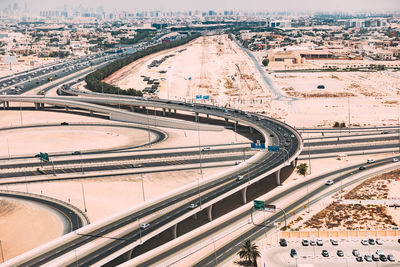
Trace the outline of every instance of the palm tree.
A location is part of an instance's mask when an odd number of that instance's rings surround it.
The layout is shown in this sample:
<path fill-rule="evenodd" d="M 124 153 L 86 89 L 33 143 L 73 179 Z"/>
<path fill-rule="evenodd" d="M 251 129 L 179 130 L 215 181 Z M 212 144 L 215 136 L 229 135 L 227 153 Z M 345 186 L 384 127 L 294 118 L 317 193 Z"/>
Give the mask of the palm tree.
<path fill-rule="evenodd" d="M 260 257 L 260 253 L 256 244 L 251 242 L 251 240 L 247 239 L 242 245 L 238 253 L 237 253 L 239 256 L 241 260 L 235 262 L 235 264 L 236 264 L 240 266 L 257 267 L 257 258 Z"/>
<path fill-rule="evenodd" d="M 296 167 L 296 172 L 299 174 L 304 176 L 304 178 L 307 173 L 308 167 L 306 163 L 302 163 L 300 164 Z"/>

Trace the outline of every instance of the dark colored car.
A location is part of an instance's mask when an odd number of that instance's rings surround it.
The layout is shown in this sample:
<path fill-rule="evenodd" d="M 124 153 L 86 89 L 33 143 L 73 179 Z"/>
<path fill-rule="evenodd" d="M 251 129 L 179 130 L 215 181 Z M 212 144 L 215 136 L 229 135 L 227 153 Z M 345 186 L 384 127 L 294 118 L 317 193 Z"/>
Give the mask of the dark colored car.
<path fill-rule="evenodd" d="M 321 253 L 323 257 L 329 257 L 329 254 L 327 250 L 322 250 L 322 253 Z"/>
<path fill-rule="evenodd" d="M 363 258 L 361 256 L 357 256 L 356 259 L 357 262 L 363 262 Z"/>
<path fill-rule="evenodd" d="M 290 254 L 291 257 L 297 257 L 297 253 L 295 249 L 291 249 Z"/>
<path fill-rule="evenodd" d="M 72 155 L 79 155 L 82 153 L 79 151 L 76 151 L 72 152 Z"/>
<path fill-rule="evenodd" d="M 69 123 L 67 122 L 62 122 L 61 125 L 69 125 Z"/>
<path fill-rule="evenodd" d="M 285 247 L 287 246 L 287 241 L 283 238 L 281 238 L 279 242 L 280 246 Z"/>
<path fill-rule="evenodd" d="M 363 166 L 360 166 L 359 169 L 360 170 L 364 170 L 367 169 Z"/>

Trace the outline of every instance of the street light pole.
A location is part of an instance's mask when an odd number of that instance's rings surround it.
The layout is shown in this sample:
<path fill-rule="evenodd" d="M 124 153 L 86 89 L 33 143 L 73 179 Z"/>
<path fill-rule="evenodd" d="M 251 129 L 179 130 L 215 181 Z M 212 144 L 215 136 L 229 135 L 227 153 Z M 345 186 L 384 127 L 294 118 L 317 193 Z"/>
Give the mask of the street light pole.
<path fill-rule="evenodd" d="M 285 230 L 287 228 L 286 213 L 284 210 L 284 209 L 277 207 L 276 208 L 282 211 L 284 215 L 285 226 Z"/>
<path fill-rule="evenodd" d="M 151 140 L 150 133 L 149 120 L 149 116 L 148 109 L 146 106 L 147 118 L 148 133 L 148 139 L 149 147 L 151 147 Z"/>
<path fill-rule="evenodd" d="M 142 189 L 143 200 L 145 203 L 145 196 L 144 187 L 144 183 L 143 174 L 141 174 Z"/>
<path fill-rule="evenodd" d="M 83 198 L 84 210 L 86 213 L 87 211 L 85 198 L 84 187 L 82 182 L 81 185 Z"/>
<path fill-rule="evenodd" d="M 348 124 L 349 134 L 350 132 L 350 98 L 348 95 L 348 123 L 349 125 Z"/>
<path fill-rule="evenodd" d="M 2 244 L 2 242 L 0 239 L 0 246 L 2 259 L 2 263 L 4 263 L 4 256 Z"/>
<path fill-rule="evenodd" d="M 216 240 L 212 239 L 213 240 L 214 252 L 215 262 L 215 266 L 218 266 L 217 262 L 217 258 L 215 246 L 215 241 Z"/>
<path fill-rule="evenodd" d="M 399 152 L 400 154 L 400 113 L 399 108 L 399 104 L 397 101 L 397 111 L 398 115 L 397 113 L 398 117 L 398 140 Z"/>
<path fill-rule="evenodd" d="M 197 124 L 198 140 L 199 155 L 200 171 L 201 176 L 203 175 L 202 166 L 201 148 L 200 134 L 199 125 L 199 120 L 198 116 L 195 115 L 197 119 Z"/>

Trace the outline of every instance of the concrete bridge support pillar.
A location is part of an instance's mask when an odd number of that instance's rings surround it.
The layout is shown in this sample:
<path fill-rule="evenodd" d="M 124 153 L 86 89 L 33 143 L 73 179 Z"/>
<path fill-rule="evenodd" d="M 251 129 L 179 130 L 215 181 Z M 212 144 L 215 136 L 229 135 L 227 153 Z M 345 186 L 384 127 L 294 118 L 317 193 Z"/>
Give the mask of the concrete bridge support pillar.
<path fill-rule="evenodd" d="M 90 116 L 93 116 L 93 111 L 90 111 Z"/>
<path fill-rule="evenodd" d="M 127 261 L 131 259 L 132 257 L 133 249 L 130 250 L 123 254 L 123 257 L 124 261 Z"/>
<path fill-rule="evenodd" d="M 132 112 L 136 111 L 135 110 L 134 106 L 130 106 L 131 113 Z"/>
<path fill-rule="evenodd" d="M 45 105 L 46 104 L 42 103 L 40 104 L 41 108 L 43 108 L 44 110 Z"/>
<path fill-rule="evenodd" d="M 198 217 L 196 212 L 193 216 L 194 219 L 197 220 L 197 216 Z"/>
<path fill-rule="evenodd" d="M 242 196 L 243 205 L 244 204 L 248 203 L 247 202 L 247 187 L 246 187 L 241 190 Z"/>
<path fill-rule="evenodd" d="M 9 101 L 6 101 L 5 104 L 8 109 L 10 106 Z"/>
<path fill-rule="evenodd" d="M 167 115 L 166 114 L 166 110 L 167 109 L 163 108 L 163 116 Z"/>
<path fill-rule="evenodd" d="M 209 119 L 209 114 L 206 114 L 207 119 Z"/>
<path fill-rule="evenodd" d="M 225 118 L 225 126 L 228 126 L 229 120 L 228 118 Z"/>
<path fill-rule="evenodd" d="M 67 106 L 65 106 L 65 111 L 69 111 L 69 107 Z"/>
<path fill-rule="evenodd" d="M 171 228 L 172 230 L 173 239 L 176 239 L 177 237 L 177 231 L 178 223 L 176 224 Z"/>
<path fill-rule="evenodd" d="M 249 130 L 252 135 L 254 133 L 254 129 L 250 126 L 249 125 Z"/>
<path fill-rule="evenodd" d="M 3 106 L 3 109 L 5 109 L 5 102 L 2 102 Z"/>
<path fill-rule="evenodd" d="M 195 114 L 195 122 L 199 122 L 199 114 L 197 111 Z"/>
<path fill-rule="evenodd" d="M 293 160 L 291 163 L 292 168 L 293 167 L 296 167 L 296 160 Z"/>
<path fill-rule="evenodd" d="M 173 109 L 169 108 L 168 112 L 169 116 L 171 114 L 171 110 Z"/>
<path fill-rule="evenodd" d="M 212 207 L 214 206 L 211 205 L 206 208 L 207 216 L 209 221 L 212 221 Z"/>
<path fill-rule="evenodd" d="M 279 170 L 275 172 L 277 185 L 281 185 L 280 175 L 281 169 L 279 169 Z"/>
<path fill-rule="evenodd" d="M 177 113 L 175 108 L 174 111 L 175 115 Z"/>
<path fill-rule="evenodd" d="M 35 105 L 35 109 L 38 110 L 40 109 L 40 104 L 38 103 L 33 104 Z M 4 104 L 4 109 L 5 107 L 5 102 Z"/>

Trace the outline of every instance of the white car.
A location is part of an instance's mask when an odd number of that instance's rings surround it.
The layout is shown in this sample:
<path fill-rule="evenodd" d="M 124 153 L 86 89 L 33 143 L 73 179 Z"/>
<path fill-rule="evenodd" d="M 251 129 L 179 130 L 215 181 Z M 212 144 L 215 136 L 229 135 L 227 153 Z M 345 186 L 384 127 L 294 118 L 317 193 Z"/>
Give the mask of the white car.
<path fill-rule="evenodd" d="M 197 203 L 192 203 L 189 205 L 189 209 L 193 209 L 199 206 L 198 205 Z"/>
<path fill-rule="evenodd" d="M 149 227 L 151 225 L 148 223 L 142 223 L 140 226 L 141 229 L 145 229 Z"/>
<path fill-rule="evenodd" d="M 367 161 L 368 165 L 370 163 L 374 163 L 376 161 L 372 159 L 368 159 Z"/>
<path fill-rule="evenodd" d="M 397 158 L 392 158 L 392 162 L 398 162 L 400 160 Z"/>
<path fill-rule="evenodd" d="M 240 175 L 236 178 L 236 181 L 240 181 L 245 178 L 243 177 L 245 176 Z"/>
<path fill-rule="evenodd" d="M 332 180 L 328 180 L 325 184 L 326 185 L 332 185 L 334 182 Z"/>
<path fill-rule="evenodd" d="M 203 151 L 207 151 L 211 149 L 208 145 L 207 147 L 203 147 L 202 150 Z"/>

